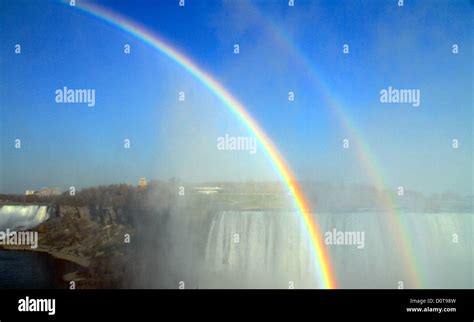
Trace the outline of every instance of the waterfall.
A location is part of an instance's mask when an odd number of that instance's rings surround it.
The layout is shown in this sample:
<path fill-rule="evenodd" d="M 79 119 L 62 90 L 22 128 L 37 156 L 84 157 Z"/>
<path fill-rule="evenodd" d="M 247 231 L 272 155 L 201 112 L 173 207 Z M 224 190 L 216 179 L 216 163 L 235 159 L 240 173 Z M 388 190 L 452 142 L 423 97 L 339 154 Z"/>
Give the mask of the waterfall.
<path fill-rule="evenodd" d="M 313 255 L 312 255 L 308 237 L 303 226 L 293 212 L 249 211 L 224 211 L 217 214 L 212 221 L 206 245 L 204 264 L 207 277 L 200 283 L 210 287 L 221 287 L 224 280 L 227 287 L 246 288 L 261 288 L 318 287 L 316 278 L 317 274 Z"/>
<path fill-rule="evenodd" d="M 403 212 L 389 215 L 383 212 L 353 212 L 355 213 L 324 214 L 319 216 L 324 232 L 335 228 L 340 231 L 359 231 L 365 233 L 365 245 L 361 250 L 354 246 L 340 245 L 328 247 L 339 284 L 342 288 L 397 288 L 399 282 L 403 282 L 403 288 L 473 288 L 473 233 L 474 215 L 469 213 L 425 213 Z M 397 216 L 396 220 L 389 220 L 387 216 Z"/>
<path fill-rule="evenodd" d="M 324 213 L 316 215 L 323 234 L 332 230 L 363 233 L 365 238 L 363 248 L 356 245 L 327 245 L 339 286 L 345 288 L 396 288 L 401 280 L 405 288 L 473 288 L 473 235 L 474 215 L 467 213 L 423 213 L 401 212 L 396 222 L 389 220 L 385 212 L 355 212 L 353 213 Z M 292 281 L 295 288 L 317 288 L 318 270 L 309 246 L 305 228 L 299 221 L 296 213 L 265 212 L 261 211 L 223 211 L 214 216 L 211 222 L 206 245 L 204 262 L 199 284 L 203 287 L 232 287 L 238 288 L 257 287 L 287 288 Z M 401 235 L 395 236 L 396 231 Z"/>
<path fill-rule="evenodd" d="M 47 206 L 29 205 L 2 205 L 0 208 L 0 230 L 2 231 L 7 229 L 14 230 L 26 230 L 34 227 L 38 225 L 47 220 L 50 216 L 49 212 L 51 212 Z"/>
<path fill-rule="evenodd" d="M 178 288 L 184 282 L 186 288 L 314 288 L 320 288 L 319 264 L 315 259 L 314 249 L 310 246 L 306 230 L 298 214 L 290 211 L 249 211 L 245 210 L 201 211 L 183 209 L 155 227 L 149 225 L 151 234 L 143 234 L 151 238 L 141 257 L 146 263 L 144 271 L 140 275 L 140 287 Z M 474 215 L 469 213 L 424 213 L 402 212 L 394 214 L 375 212 L 321 213 L 315 214 L 324 242 L 329 231 L 364 233 L 364 242 L 360 244 L 340 244 L 326 245 L 332 264 L 332 270 L 340 288 L 381 288 L 396 289 L 402 281 L 404 288 L 473 288 L 473 247 Z"/>

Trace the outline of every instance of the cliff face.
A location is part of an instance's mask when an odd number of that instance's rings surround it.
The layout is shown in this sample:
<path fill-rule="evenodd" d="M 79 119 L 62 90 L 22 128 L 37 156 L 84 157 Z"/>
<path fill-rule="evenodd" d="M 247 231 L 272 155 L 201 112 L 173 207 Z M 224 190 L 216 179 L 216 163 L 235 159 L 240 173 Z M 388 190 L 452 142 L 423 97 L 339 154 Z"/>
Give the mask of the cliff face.
<path fill-rule="evenodd" d="M 131 255 L 144 248 L 142 243 L 136 238 L 135 227 L 149 228 L 148 222 L 154 223 L 159 216 L 156 214 L 168 214 L 171 206 L 175 204 L 177 182 L 150 182 L 146 190 L 125 184 L 120 184 L 87 188 L 77 192 L 74 196 L 64 192 L 61 196 L 47 197 L 35 197 L 19 195 L 0 195 L 0 200 L 7 204 L 15 203 L 33 205 L 42 205 L 48 208 L 49 216 L 46 221 L 32 225 L 31 230 L 39 231 L 39 247 L 35 250 L 47 252 L 55 256 L 77 263 L 83 267 L 73 274 L 67 274 L 66 279 L 76 281 L 76 288 L 117 288 L 130 286 L 128 279 L 134 274 L 130 269 L 137 265 L 135 261 L 130 261 Z"/>
<path fill-rule="evenodd" d="M 127 222 L 122 209 L 118 209 L 116 210 L 112 207 L 102 207 L 96 206 L 94 207 L 80 206 L 58 205 L 56 208 L 56 216 L 60 218 L 64 218 L 71 217 L 86 221 L 92 221 L 102 225 L 118 224 L 122 224 Z"/>
<path fill-rule="evenodd" d="M 60 206 L 56 207 L 54 214 L 50 219 L 35 228 L 39 233 L 39 248 L 61 258 L 72 260 L 85 267 L 76 274 L 69 275 L 69 279 L 75 280 L 77 288 L 114 287 L 120 287 L 124 279 L 122 275 L 124 260 L 127 254 L 129 245 L 127 237 L 133 235 L 132 228 L 127 225 L 120 224 L 120 216 L 111 208 L 97 208 L 92 211 L 87 207 L 81 206 Z"/>

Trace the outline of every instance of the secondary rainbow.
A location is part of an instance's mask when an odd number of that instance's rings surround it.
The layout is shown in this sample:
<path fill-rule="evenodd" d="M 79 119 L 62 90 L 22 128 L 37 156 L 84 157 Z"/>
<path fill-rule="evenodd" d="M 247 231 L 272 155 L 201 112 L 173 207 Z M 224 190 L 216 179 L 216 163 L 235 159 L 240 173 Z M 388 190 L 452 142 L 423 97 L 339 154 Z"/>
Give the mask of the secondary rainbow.
<path fill-rule="evenodd" d="M 304 224 L 313 249 L 313 255 L 316 261 L 320 287 L 329 289 L 336 288 L 336 281 L 329 256 L 327 251 L 317 222 L 313 215 L 301 188 L 287 163 L 269 138 L 240 102 L 235 98 L 219 83 L 187 57 L 169 45 L 155 34 L 145 28 L 114 12 L 90 3 L 77 3 L 70 8 L 77 8 L 134 36 L 171 59 L 191 74 L 213 93 L 223 102 L 257 139 L 278 175 L 292 193 L 293 201 Z"/>
<path fill-rule="evenodd" d="M 422 288 L 424 285 L 423 274 L 423 268 L 420 264 L 415 253 L 414 243 L 409 233 L 408 223 L 404 222 L 403 218 L 397 210 L 396 203 L 391 196 L 391 194 L 384 191 L 387 186 L 385 177 L 377 157 L 367 142 L 362 133 L 351 119 L 349 114 L 343 108 L 344 105 L 330 89 L 327 84 L 323 79 L 321 73 L 318 73 L 314 67 L 314 63 L 300 50 L 296 44 L 292 42 L 292 38 L 272 20 L 271 20 L 256 7 L 247 2 L 248 5 L 244 7 L 247 11 L 247 15 L 257 17 L 264 27 L 272 29 L 270 33 L 274 36 L 277 43 L 280 43 L 282 48 L 287 50 L 298 59 L 294 60 L 299 63 L 313 80 L 316 86 L 325 97 L 329 110 L 336 115 L 342 127 L 347 133 L 349 138 L 354 139 L 356 144 L 352 144 L 355 148 L 356 155 L 373 185 L 380 190 L 380 195 L 383 207 L 387 214 L 386 218 L 388 227 L 391 227 L 392 232 L 391 236 L 397 243 L 401 245 L 401 256 L 402 262 L 408 274 L 408 285 L 415 288 Z"/>

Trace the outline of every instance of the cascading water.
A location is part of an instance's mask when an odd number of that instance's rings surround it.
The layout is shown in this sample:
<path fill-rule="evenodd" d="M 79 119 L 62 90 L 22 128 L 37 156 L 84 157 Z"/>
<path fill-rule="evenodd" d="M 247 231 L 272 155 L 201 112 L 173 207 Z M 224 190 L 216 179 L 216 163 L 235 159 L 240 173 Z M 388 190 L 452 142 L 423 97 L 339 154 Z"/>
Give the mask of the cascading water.
<path fill-rule="evenodd" d="M 180 282 L 186 282 L 186 288 L 287 288 L 319 288 L 318 271 L 305 229 L 296 213 L 277 211 L 212 211 L 197 213 L 190 211 L 181 211 L 173 214 L 168 222 L 159 225 L 165 229 L 159 233 L 158 247 L 162 247 L 153 265 L 147 265 L 149 271 L 143 277 L 157 276 L 153 272 L 159 271 L 158 281 L 144 283 L 143 287 L 162 287 L 177 288 Z M 384 212 L 356 212 L 352 213 L 318 213 L 317 218 L 323 234 L 334 231 L 364 233 L 363 244 L 345 244 L 327 245 L 339 288 L 398 288 L 403 281 L 403 288 L 472 288 L 473 215 L 468 213 L 455 214 L 443 213 L 399 213 L 403 227 L 393 228 Z"/>
<path fill-rule="evenodd" d="M 302 225 L 293 212 L 245 211 L 224 211 L 217 214 L 212 221 L 205 251 L 204 270 L 207 274 L 206 278 L 200 281 L 201 285 L 207 287 L 221 287 L 224 280 L 226 287 L 247 288 L 266 287 L 271 288 L 306 287 L 318 287 L 315 273 L 316 269 L 307 235 Z"/>
<path fill-rule="evenodd" d="M 403 284 L 403 288 L 473 288 L 472 270 L 473 266 L 473 214 L 467 213 L 423 213 L 401 212 L 397 214 L 398 218 L 396 222 L 388 220 L 388 214 L 381 212 L 354 212 L 319 216 L 325 231 L 331 230 L 364 232 L 365 239 L 363 248 L 358 248 L 354 245 L 331 245 L 329 249 L 340 286 L 346 288 L 398 288 Z"/>
<path fill-rule="evenodd" d="M 32 228 L 38 225 L 47 220 L 50 216 L 50 209 L 52 209 L 47 206 L 29 205 L 2 205 L 0 208 L 0 232 L 7 229 L 14 230 L 24 230 Z"/>

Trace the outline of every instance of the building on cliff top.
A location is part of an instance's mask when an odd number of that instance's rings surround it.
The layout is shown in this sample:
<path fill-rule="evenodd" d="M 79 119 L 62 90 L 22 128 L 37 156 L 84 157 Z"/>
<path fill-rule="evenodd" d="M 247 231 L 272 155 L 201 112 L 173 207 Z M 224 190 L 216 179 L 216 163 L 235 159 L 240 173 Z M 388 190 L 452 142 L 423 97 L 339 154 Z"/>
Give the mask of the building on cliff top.
<path fill-rule="evenodd" d="M 147 183 L 146 178 L 143 177 L 139 179 L 137 186 L 142 189 L 146 189 L 148 184 Z"/>

